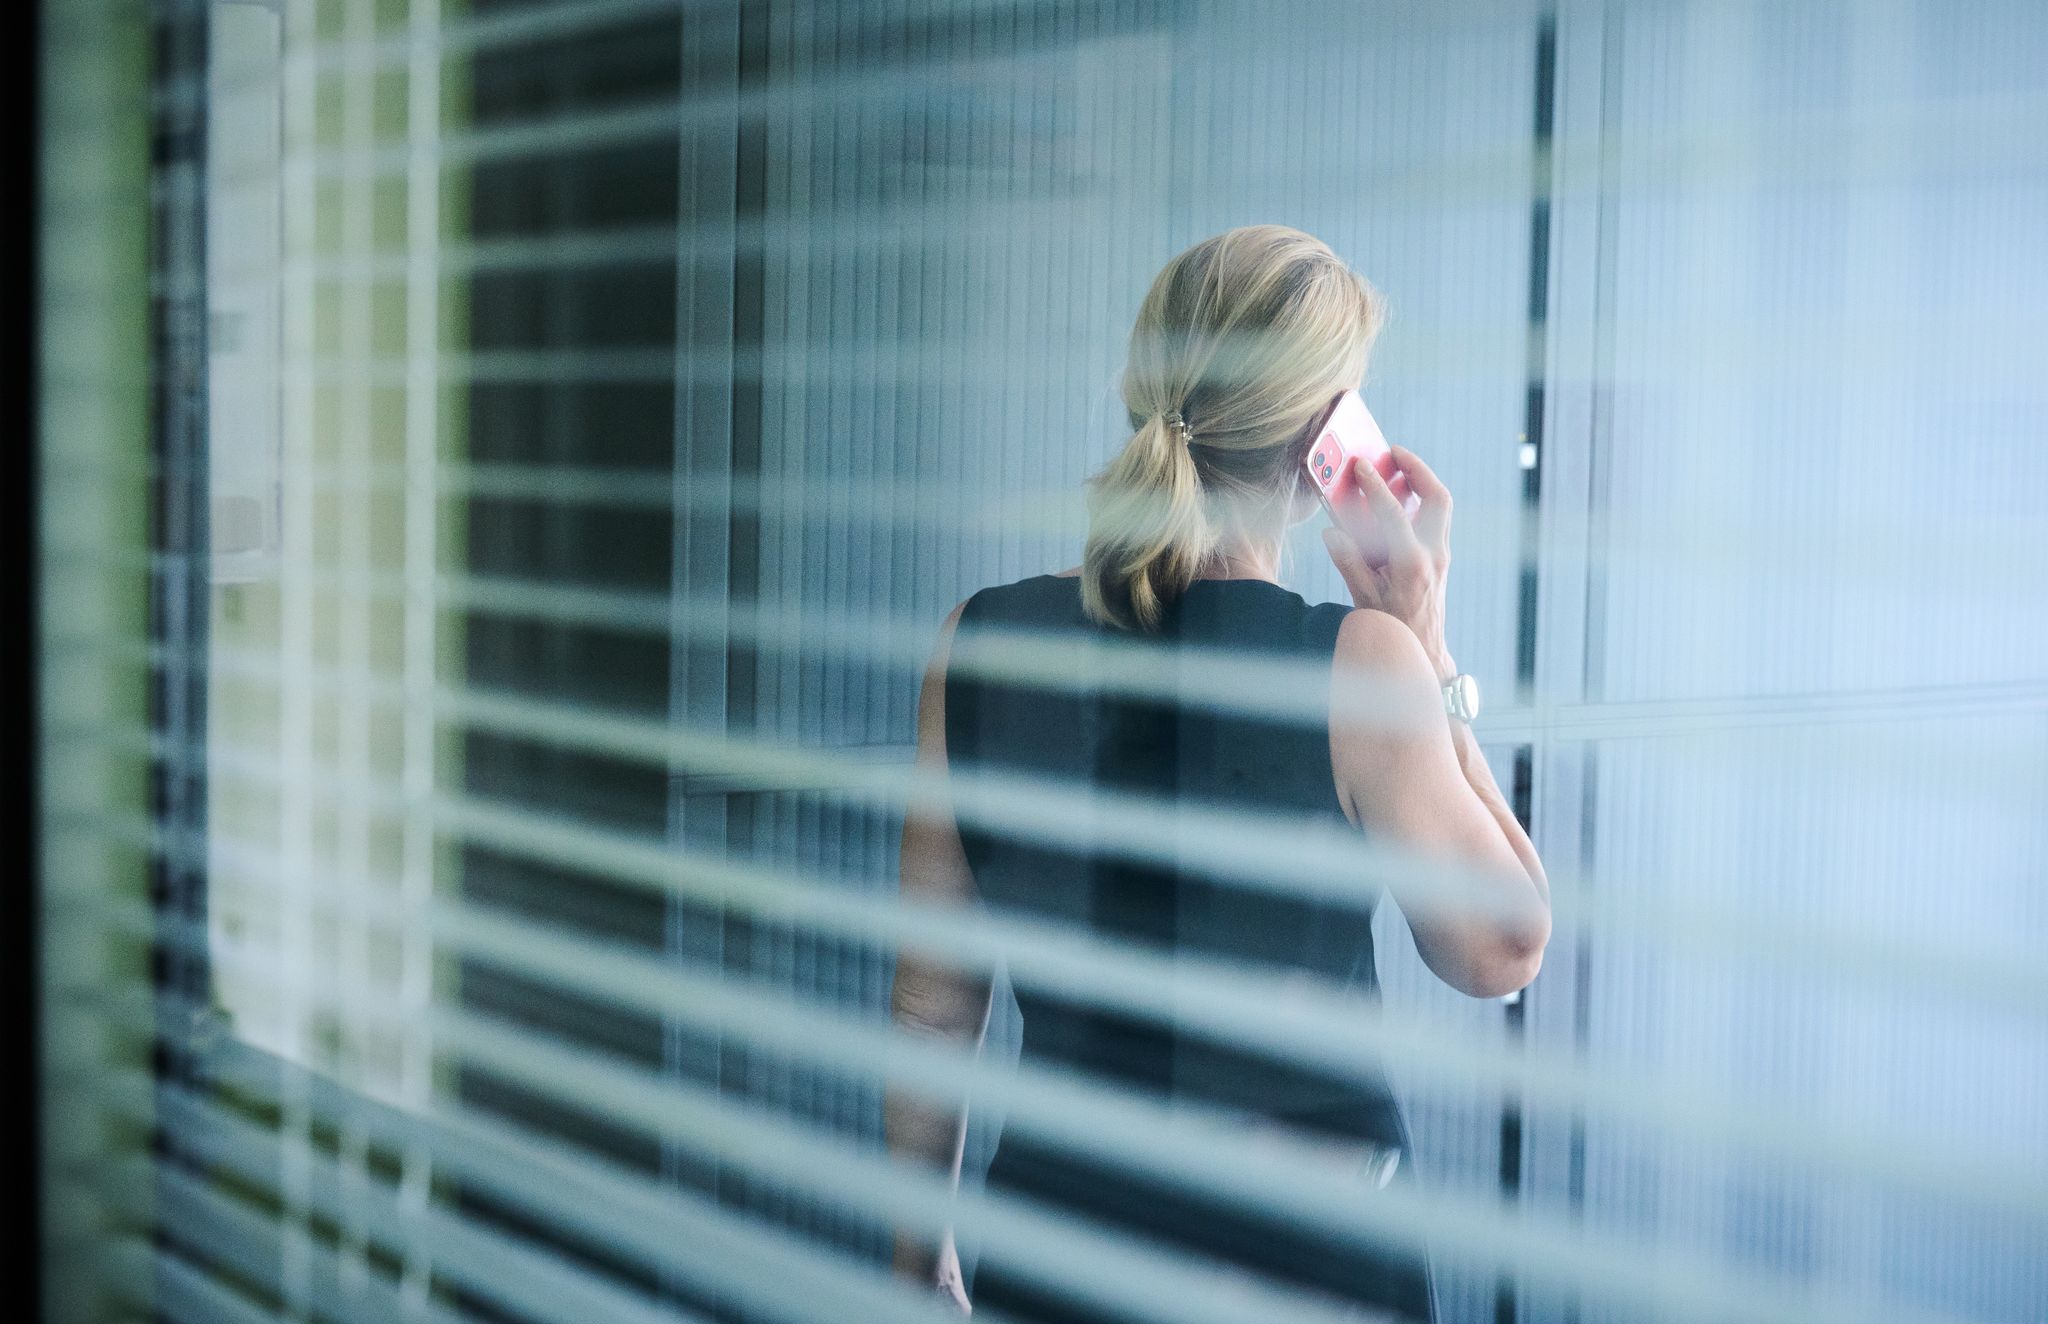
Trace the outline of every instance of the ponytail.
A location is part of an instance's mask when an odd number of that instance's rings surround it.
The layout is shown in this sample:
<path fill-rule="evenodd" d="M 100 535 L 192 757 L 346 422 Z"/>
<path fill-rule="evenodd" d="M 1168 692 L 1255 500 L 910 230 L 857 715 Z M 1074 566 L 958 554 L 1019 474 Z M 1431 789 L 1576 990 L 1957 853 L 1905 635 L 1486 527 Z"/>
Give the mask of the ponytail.
<path fill-rule="evenodd" d="M 1128 630 L 1155 630 L 1165 606 L 1192 585 L 1219 541 L 1206 513 L 1201 476 L 1186 443 L 1157 411 L 1141 424 L 1119 455 L 1090 482 L 1088 534 L 1081 573 L 1082 602 L 1086 615 L 1094 621 Z"/>
<path fill-rule="evenodd" d="M 1198 243 L 1172 259 L 1153 282 L 1137 314 L 1121 389 L 1135 431 L 1117 457 L 1089 482 L 1089 526 L 1080 578 L 1083 610 L 1093 622 L 1130 631 L 1155 631 L 1171 604 L 1236 544 L 1284 546 L 1284 529 L 1297 512 L 1303 467 L 1316 423 L 1339 393 L 1360 383 L 1381 315 L 1374 291 L 1321 241 L 1289 226 L 1242 226 Z"/>

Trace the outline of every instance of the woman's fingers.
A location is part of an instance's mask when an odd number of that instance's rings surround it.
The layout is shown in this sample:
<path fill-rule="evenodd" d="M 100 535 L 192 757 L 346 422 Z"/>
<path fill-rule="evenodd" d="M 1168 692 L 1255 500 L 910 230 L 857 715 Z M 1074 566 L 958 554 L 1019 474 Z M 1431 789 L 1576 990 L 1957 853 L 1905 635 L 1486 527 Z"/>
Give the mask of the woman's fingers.
<path fill-rule="evenodd" d="M 1350 590 L 1357 605 L 1370 605 L 1367 599 L 1375 597 L 1373 574 L 1365 556 L 1355 540 L 1338 527 L 1325 527 L 1321 532 L 1324 544 L 1341 576 Z"/>
<path fill-rule="evenodd" d="M 1452 498 L 1448 488 L 1419 456 L 1402 446 L 1391 445 L 1390 449 L 1411 490 L 1418 496 L 1421 504 L 1416 517 L 1415 526 L 1418 537 L 1433 550 L 1447 554 Z"/>
<path fill-rule="evenodd" d="M 1400 502 L 1372 463 L 1360 457 L 1354 457 L 1353 468 L 1355 480 L 1364 494 L 1373 522 L 1376 548 L 1384 550 L 1386 560 L 1391 563 L 1422 559 L 1425 549 L 1410 524 Z"/>
<path fill-rule="evenodd" d="M 1409 477 L 1410 484 L 1424 500 L 1439 499 L 1446 503 L 1450 502 L 1450 494 L 1447 487 L 1419 455 L 1405 447 L 1397 444 L 1390 444 L 1389 448 L 1394 456 L 1400 470 Z"/>
<path fill-rule="evenodd" d="M 1323 541 L 1356 607 L 1387 609 L 1386 589 L 1381 576 L 1355 539 L 1338 527 L 1326 527 L 1322 532 Z"/>

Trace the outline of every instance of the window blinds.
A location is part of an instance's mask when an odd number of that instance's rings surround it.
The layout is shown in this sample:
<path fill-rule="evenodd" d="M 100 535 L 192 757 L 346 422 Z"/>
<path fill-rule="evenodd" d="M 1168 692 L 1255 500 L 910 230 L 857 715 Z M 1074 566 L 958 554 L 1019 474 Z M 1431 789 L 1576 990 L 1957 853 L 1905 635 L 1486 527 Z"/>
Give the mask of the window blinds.
<path fill-rule="evenodd" d="M 886 1271 L 890 1230 L 955 1228 L 964 1253 L 1135 1320 L 1308 1322 L 1354 1315 L 978 1185 L 999 1135 L 1024 1136 L 1355 1245 L 1428 1248 L 1444 1320 L 2023 1320 L 2048 1299 L 2042 869 L 2048 690 L 2039 622 L 2044 388 L 2028 357 L 2048 305 L 2039 115 L 2048 25 L 2029 5 L 1680 2 L 1234 5 L 897 0 L 875 3 L 104 2 L 52 15 L 45 38 L 41 659 L 44 1204 L 54 1319 L 889 1321 L 956 1317 Z M 1099 830 L 1137 859 L 1198 848 L 1238 887 L 1341 904 L 1381 877 L 1454 899 L 1469 881 L 1408 851 L 1273 814 L 1184 815 L 1045 779 L 928 778 L 910 763 L 918 680 L 940 619 L 975 587 L 1072 564 L 1085 526 L 1079 483 L 1123 437 L 1115 372 L 1137 299 L 1170 254 L 1225 226 L 1275 218 L 1322 235 L 1392 298 L 1369 384 L 1376 412 L 1459 492 L 1452 643 L 1491 694 L 1481 731 L 1550 867 L 1558 926 L 1542 975 L 1511 1003 L 1463 999 L 1422 968 L 1391 905 L 1375 916 L 1383 999 L 1048 924 L 898 898 L 895 847 L 905 805 L 944 791 L 962 822 L 1050 843 Z M 1369 1189 L 1300 1144 L 1247 1148 L 1223 1116 L 1014 1060 L 1012 987 L 1184 1025 L 1337 1072 L 1391 1071 L 1415 1138 L 1421 1183 Z M 1169 679 L 1112 650 L 1111 687 L 1279 719 L 1320 721 L 1319 676 L 1235 656 L 1194 657 Z M 997 979 L 997 1013 L 978 1051 L 891 1024 L 889 971 L 898 950 L 937 950 Z M 884 1082 L 967 1105 L 961 1190 L 882 1145 Z M 954 660 L 980 674 L 1064 684 L 1060 652 L 1015 636 Z M 1289 575 L 1311 601 L 1343 593 L 1306 540 Z"/>

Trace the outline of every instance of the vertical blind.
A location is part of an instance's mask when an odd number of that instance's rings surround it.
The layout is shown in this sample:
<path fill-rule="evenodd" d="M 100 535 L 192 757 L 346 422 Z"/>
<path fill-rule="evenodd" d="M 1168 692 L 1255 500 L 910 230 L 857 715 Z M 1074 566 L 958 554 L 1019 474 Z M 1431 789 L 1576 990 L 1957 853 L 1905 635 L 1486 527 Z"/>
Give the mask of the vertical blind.
<path fill-rule="evenodd" d="M 1554 0 L 1437 4 L 1111 1 L 97 0 L 52 13 L 44 39 L 41 830 L 46 1260 L 55 1320 L 942 1320 L 947 1308 L 888 1276 L 889 1229 L 958 1220 L 965 1263 L 1000 1254 L 1043 1282 L 1157 1321 L 1341 1319 L 1315 1303 L 1227 1291 L 1202 1265 L 977 1188 L 1008 1126 L 1357 1240 L 1429 1248 L 1443 1320 L 2031 1321 L 2048 1311 L 2047 942 L 2048 526 L 2033 507 L 2048 488 L 2046 13 L 2025 0 Z M 1374 281 L 1393 309 L 1366 387 L 1387 431 L 1429 458 L 1459 496 L 1450 640 L 1493 697 L 1480 733 L 1553 875 L 1557 933 L 1537 982 L 1508 1000 L 1464 999 L 1424 970 L 1393 906 L 1376 915 L 1382 1001 L 903 901 L 895 879 L 920 674 L 940 620 L 972 590 L 1078 560 L 1082 482 L 1123 440 L 1119 355 L 1140 297 L 1164 260 L 1209 233 L 1260 220 L 1309 229 Z M 1384 1058 L 1415 1134 L 1420 1185 L 1362 1191 L 1295 1149 L 1263 1154 L 1097 1080 L 1018 1068 L 1010 979 L 1118 1010 L 1156 1010 L 1330 1066 Z M 977 1053 L 915 1041 L 888 1020 L 893 953 L 942 943 L 1000 976 L 989 1038 Z M 888 1155 L 880 1126 L 884 1080 L 973 1101 L 962 1195 Z M 1251 888 L 1316 889 L 1328 846 L 1262 823 L 1214 829 Z M 962 816 L 1050 835 L 1078 790 L 966 787 Z M 1303 678 L 1216 666 L 1217 705 L 1285 710 Z M 1344 595 L 1313 539 L 1298 542 L 1288 581 L 1312 602 Z M 987 667 L 1058 668 L 1017 642 Z"/>

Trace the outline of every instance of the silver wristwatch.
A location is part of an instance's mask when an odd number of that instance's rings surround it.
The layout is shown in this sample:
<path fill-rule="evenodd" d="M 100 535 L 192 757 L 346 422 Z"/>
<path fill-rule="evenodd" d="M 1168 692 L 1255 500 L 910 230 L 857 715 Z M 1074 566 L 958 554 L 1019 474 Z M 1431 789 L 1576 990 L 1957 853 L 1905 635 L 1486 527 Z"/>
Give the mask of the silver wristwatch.
<path fill-rule="evenodd" d="M 1471 674 L 1459 673 L 1443 684 L 1442 689 L 1446 711 L 1451 717 L 1469 724 L 1475 720 L 1480 710 L 1480 697 L 1478 683 Z"/>

